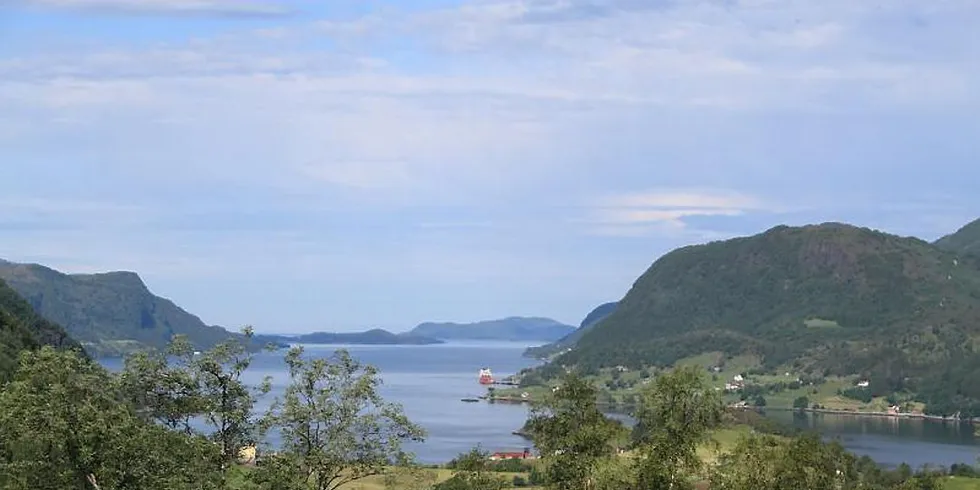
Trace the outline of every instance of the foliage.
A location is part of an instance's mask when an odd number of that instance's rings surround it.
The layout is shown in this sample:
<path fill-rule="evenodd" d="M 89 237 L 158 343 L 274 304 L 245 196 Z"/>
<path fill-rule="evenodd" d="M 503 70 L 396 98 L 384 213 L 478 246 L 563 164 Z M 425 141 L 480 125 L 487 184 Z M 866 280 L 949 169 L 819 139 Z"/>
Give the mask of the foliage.
<path fill-rule="evenodd" d="M 720 458 L 719 463 L 711 476 L 711 488 L 719 490 L 779 490 L 791 488 L 804 488 L 814 490 L 885 490 L 929 490 L 941 488 L 941 481 L 938 474 L 925 472 L 913 476 L 909 470 L 891 472 L 883 470 L 868 458 L 858 458 L 847 452 L 837 443 L 823 443 L 817 434 L 810 434 L 786 440 L 767 435 L 753 435 L 742 439 L 734 450 Z"/>
<path fill-rule="evenodd" d="M 620 423 L 607 419 L 596 405 L 597 389 L 578 375 L 571 374 L 566 377 L 555 392 L 533 407 L 526 428 L 546 463 L 546 476 L 549 488 L 564 490 L 596 489 L 594 474 L 599 462 L 616 454 L 615 440 L 626 432 Z"/>
<path fill-rule="evenodd" d="M 127 357 L 120 379 L 123 393 L 144 419 L 193 435 L 191 419 L 202 419 L 208 428 L 204 433 L 218 444 L 227 465 L 235 461 L 241 448 L 251 443 L 257 436 L 252 411 L 257 396 L 269 390 L 267 384 L 262 384 L 255 393 L 241 379 L 254 357 L 246 343 L 236 338 L 231 338 L 202 353 L 194 351 L 190 343 L 183 336 L 177 336 L 165 352 L 153 351 L 140 352 Z M 254 336 L 251 327 L 244 327 L 241 338 L 248 340 Z"/>
<path fill-rule="evenodd" d="M 301 464 L 293 454 L 273 454 L 263 458 L 260 466 L 246 475 L 246 482 L 257 490 L 306 490 L 310 489 L 307 475 L 302 471 Z"/>
<path fill-rule="evenodd" d="M 485 471 L 498 472 L 518 473 L 531 471 L 534 465 L 525 460 L 519 459 L 504 459 L 496 461 L 489 460 L 489 454 L 478 447 L 469 452 L 461 454 L 446 464 L 445 468 L 453 470 L 462 468 L 471 464 L 475 457 L 481 462 L 482 467 Z"/>
<path fill-rule="evenodd" d="M 527 377 L 527 383 L 557 378 L 571 365 L 588 375 L 619 364 L 634 369 L 651 366 L 668 367 L 681 359 L 706 352 L 721 352 L 728 355 L 750 354 L 760 356 L 766 373 L 791 363 L 805 374 L 816 376 L 867 376 L 874 397 L 899 392 L 918 394 L 934 413 L 980 416 L 980 350 L 980 259 L 969 259 L 914 238 L 905 238 L 847 225 L 832 223 L 801 227 L 780 226 L 754 236 L 680 248 L 661 257 L 636 282 L 611 315 L 583 335 L 574 348 Z M 833 328 L 812 328 L 813 318 L 837 325 Z"/>
<path fill-rule="evenodd" d="M 838 391 L 839 394 L 844 397 L 860 401 L 865 403 L 869 403 L 873 397 L 871 390 L 867 388 L 857 387 L 852 387 Z"/>
<path fill-rule="evenodd" d="M 191 353 L 192 358 L 187 361 L 195 379 L 204 408 L 203 415 L 206 422 L 212 427 L 211 438 L 219 444 L 226 461 L 231 462 L 238 458 L 239 449 L 252 443 L 256 435 L 256 428 L 251 414 L 256 400 L 255 395 L 242 380 L 242 376 L 251 364 L 253 356 L 244 343 L 235 338 L 224 341 L 198 356 Z M 247 340 L 254 336 L 251 327 L 244 327 L 243 334 Z M 260 393 L 268 392 L 268 383 L 258 388 Z"/>
<path fill-rule="evenodd" d="M 285 360 L 289 370 L 290 382 L 281 398 L 277 399 L 263 419 L 262 426 L 265 431 L 276 430 L 282 438 L 282 452 L 286 455 L 294 473 L 306 479 L 314 490 L 333 490 L 343 485 L 369 476 L 383 474 L 386 466 L 409 458 L 400 445 L 406 440 L 420 441 L 425 431 L 410 422 L 398 405 L 385 402 L 378 393 L 380 379 L 374 367 L 361 365 L 344 350 L 338 350 L 332 358 L 306 359 L 300 346 L 286 353 Z M 267 477 L 261 468 L 257 473 L 259 478 Z"/>
<path fill-rule="evenodd" d="M 512 482 L 507 481 L 491 471 L 491 462 L 489 458 L 489 454 L 479 448 L 475 448 L 469 452 L 462 454 L 454 459 L 454 473 L 451 478 L 434 486 L 432 490 L 498 490 L 512 486 Z"/>
<path fill-rule="evenodd" d="M 0 387 L 9 380 L 17 366 L 20 351 L 37 349 L 42 346 L 49 345 L 58 348 L 80 350 L 81 346 L 69 337 L 61 327 L 46 320 L 36 314 L 29 304 L 4 282 L 0 279 Z"/>
<path fill-rule="evenodd" d="M 640 408 L 637 414 L 638 426 L 643 428 L 637 432 L 636 448 L 640 456 L 637 460 L 638 480 L 641 488 L 682 489 L 690 486 L 683 474 L 697 474 L 702 468 L 702 461 L 696 450 L 709 439 L 711 430 L 721 425 L 724 406 L 717 392 L 709 387 L 700 368 L 690 366 L 675 369 L 660 375 L 642 391 Z"/>
<path fill-rule="evenodd" d="M 122 391 L 137 410 L 146 420 L 162 424 L 171 429 L 178 429 L 188 434 L 192 433 L 191 420 L 205 411 L 206 404 L 192 368 L 192 349 L 183 337 L 177 336 L 166 351 L 145 351 L 136 353 L 127 357 L 120 378 Z"/>
<path fill-rule="evenodd" d="M 387 472 L 384 479 L 385 488 L 393 490 L 431 490 L 436 481 L 436 473 L 425 468 L 413 465 L 399 465 Z"/>
<path fill-rule="evenodd" d="M 101 487 L 116 490 L 156 488 L 164 490 L 216 488 L 220 478 L 219 454 L 214 445 L 199 437 L 188 437 L 157 425 L 145 424 L 122 400 L 115 379 L 102 368 L 73 352 L 60 352 L 46 346 L 38 352 L 24 352 L 14 379 L 0 394 L 0 487 L 7 489 L 88 489 Z"/>
<path fill-rule="evenodd" d="M 800 396 L 793 400 L 793 408 L 798 409 L 805 409 L 809 408 L 810 403 L 808 397 L 804 396 Z"/>

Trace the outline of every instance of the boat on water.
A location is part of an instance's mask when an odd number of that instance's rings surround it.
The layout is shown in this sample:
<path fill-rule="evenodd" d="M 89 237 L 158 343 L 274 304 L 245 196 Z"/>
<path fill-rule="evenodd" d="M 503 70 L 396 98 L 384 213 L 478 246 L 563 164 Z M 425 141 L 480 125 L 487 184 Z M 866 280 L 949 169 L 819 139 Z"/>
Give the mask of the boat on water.
<path fill-rule="evenodd" d="M 494 379 L 491 370 L 488 368 L 482 368 L 479 373 L 479 383 L 483 385 L 487 385 L 494 384 Z"/>

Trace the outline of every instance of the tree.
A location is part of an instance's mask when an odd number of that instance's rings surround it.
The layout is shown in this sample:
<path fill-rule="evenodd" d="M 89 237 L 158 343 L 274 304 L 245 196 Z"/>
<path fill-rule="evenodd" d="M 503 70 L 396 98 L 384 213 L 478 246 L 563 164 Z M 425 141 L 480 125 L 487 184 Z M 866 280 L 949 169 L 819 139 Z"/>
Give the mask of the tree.
<path fill-rule="evenodd" d="M 141 351 L 127 357 L 120 378 L 123 392 L 145 420 L 161 423 L 168 428 L 180 430 L 187 434 L 193 434 L 191 420 L 196 416 L 203 414 L 206 409 L 206 404 L 195 375 L 192 369 L 193 359 L 193 349 L 184 336 L 175 336 L 167 350 L 163 351 Z"/>
<path fill-rule="evenodd" d="M 596 488 L 594 474 L 600 461 L 616 454 L 616 440 L 625 434 L 625 429 L 617 422 L 609 419 L 598 409 L 596 401 L 598 394 L 596 388 L 584 379 L 574 374 L 566 376 L 555 392 L 534 406 L 526 426 L 527 430 L 547 465 L 545 469 L 549 487 L 562 490 L 586 490 Z"/>
<path fill-rule="evenodd" d="M 661 488 L 671 490 L 690 487 L 689 481 L 683 477 L 685 473 L 694 474 L 702 468 L 702 461 L 697 452 L 698 446 L 710 439 L 710 431 L 720 424 L 724 408 L 721 398 L 706 382 L 700 369 L 690 366 L 675 369 L 659 376 L 641 392 L 641 401 L 637 416 L 638 424 L 641 428 L 636 433 L 636 446 L 640 456 L 636 461 L 640 488 Z"/>
<path fill-rule="evenodd" d="M 173 429 L 178 429 L 189 435 L 197 433 L 190 422 L 197 417 L 209 428 L 201 432 L 218 444 L 227 467 L 237 459 L 240 450 L 255 438 L 256 427 L 253 418 L 253 408 L 257 397 L 270 389 L 267 381 L 255 392 L 240 379 L 254 358 L 247 343 L 254 337 L 253 329 L 247 325 L 242 331 L 244 339 L 231 338 L 202 353 L 196 353 L 183 336 L 175 336 L 168 348 L 162 352 L 142 352 L 128 357 L 121 377 L 123 391 L 141 416 L 148 420 L 158 422 Z"/>
<path fill-rule="evenodd" d="M 489 455 L 478 447 L 455 458 L 453 462 L 454 473 L 451 478 L 434 486 L 432 490 L 500 490 L 509 486 L 508 482 L 490 471 Z"/>
<path fill-rule="evenodd" d="M 759 393 L 755 398 L 753 402 L 754 406 L 759 407 L 764 407 L 767 405 L 767 401 L 763 395 Z"/>
<path fill-rule="evenodd" d="M 794 400 L 793 404 L 793 408 L 800 410 L 806 410 L 809 406 L 809 401 L 808 397 L 804 396 L 800 396 Z"/>
<path fill-rule="evenodd" d="M 410 455 L 402 449 L 402 441 L 422 441 L 425 431 L 409 421 L 399 405 L 385 402 L 377 391 L 381 381 L 375 368 L 361 365 L 344 350 L 339 350 L 330 358 L 305 359 L 302 347 L 294 347 L 286 354 L 285 360 L 289 370 L 290 382 L 281 398 L 276 399 L 261 423 L 263 431 L 277 431 L 282 437 L 283 464 L 317 490 L 332 490 L 351 482 L 384 472 L 386 465 L 406 462 Z M 256 478 L 263 478 L 261 466 Z"/>
<path fill-rule="evenodd" d="M 140 490 L 150 488 L 169 490 L 217 488 L 220 475 L 219 455 L 213 444 L 200 437 L 192 437 L 143 421 L 124 400 L 116 378 L 96 364 L 72 352 L 63 352 L 47 347 L 39 351 L 23 353 L 13 380 L 0 394 L 0 488 L 15 490 L 84 489 Z"/>
<path fill-rule="evenodd" d="M 253 441 L 256 428 L 252 419 L 252 411 L 257 397 L 241 379 L 242 375 L 251 364 L 253 356 L 245 343 L 232 337 L 198 356 L 194 356 L 189 365 L 197 383 L 204 406 L 204 419 L 213 430 L 209 436 L 217 442 L 226 461 L 230 463 L 236 460 L 241 449 Z M 251 326 L 246 326 L 242 332 L 247 341 L 253 338 L 254 332 Z M 269 388 L 268 381 L 258 388 L 260 394 L 267 392 Z"/>

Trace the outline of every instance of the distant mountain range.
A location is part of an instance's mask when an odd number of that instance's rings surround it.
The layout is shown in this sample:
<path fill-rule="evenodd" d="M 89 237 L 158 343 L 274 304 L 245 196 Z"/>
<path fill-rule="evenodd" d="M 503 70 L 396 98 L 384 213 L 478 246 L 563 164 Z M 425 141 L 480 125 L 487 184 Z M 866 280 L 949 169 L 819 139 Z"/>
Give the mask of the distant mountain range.
<path fill-rule="evenodd" d="M 364 332 L 339 333 L 321 332 L 288 336 L 263 334 L 256 336 L 256 340 L 263 342 L 284 343 L 289 344 L 293 343 L 306 344 L 353 344 L 376 345 L 421 345 L 440 344 L 445 342 L 438 339 L 406 333 L 396 334 L 383 329 L 372 329 Z"/>
<path fill-rule="evenodd" d="M 533 317 L 508 317 L 508 318 L 470 323 L 423 323 L 411 330 L 408 334 L 445 340 L 487 340 L 510 341 L 555 341 L 575 331 L 575 327 L 569 326 L 549 318 Z"/>
<path fill-rule="evenodd" d="M 61 326 L 94 357 L 121 356 L 144 348 L 165 348 L 175 334 L 184 335 L 196 349 L 205 350 L 226 339 L 241 338 L 239 333 L 229 331 L 219 326 L 207 325 L 198 317 L 180 308 L 170 300 L 154 295 L 137 273 L 124 271 L 93 274 L 66 274 L 39 264 L 22 264 L 0 260 L 0 277 L 42 317 L 48 321 Z M 251 345 L 256 349 L 270 342 L 282 346 L 292 343 L 401 345 L 422 345 L 442 343 L 446 340 L 521 340 L 544 341 L 556 340 L 572 332 L 573 328 L 550 319 L 515 317 L 471 324 L 432 323 L 422 324 L 409 332 L 397 334 L 381 329 L 350 333 L 319 332 L 292 336 L 270 334 L 256 335 Z"/>

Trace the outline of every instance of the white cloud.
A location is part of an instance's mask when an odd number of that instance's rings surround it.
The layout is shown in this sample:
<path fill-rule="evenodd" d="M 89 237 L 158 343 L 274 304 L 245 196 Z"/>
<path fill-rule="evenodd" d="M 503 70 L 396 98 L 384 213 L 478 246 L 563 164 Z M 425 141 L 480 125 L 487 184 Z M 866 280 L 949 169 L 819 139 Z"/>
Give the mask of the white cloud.
<path fill-rule="evenodd" d="M 717 190 L 660 189 L 644 192 L 630 193 L 599 199 L 599 206 L 619 208 L 642 208 L 691 209 L 717 209 L 724 210 L 728 209 L 745 210 L 764 209 L 765 205 L 758 198 L 731 191 Z"/>
<path fill-rule="evenodd" d="M 7 194 L 72 195 L 59 201 L 0 201 L 0 213 L 18 218 L 38 215 L 35 232 L 7 229 L 0 256 L 32 256 L 86 270 L 129 268 L 157 277 L 201 277 L 202 293 L 220 276 L 244 289 L 258 276 L 323 282 L 343 304 L 356 294 L 401 297 L 421 290 L 392 282 L 485 285 L 476 303 L 506 289 L 530 302 L 552 293 L 555 303 L 570 303 L 545 281 L 606 286 L 601 296 L 612 295 L 667 245 L 729 236 L 706 229 L 723 220 L 725 231 L 743 226 L 750 232 L 788 202 L 812 212 L 819 197 L 840 202 L 834 213 L 843 216 L 861 193 L 872 210 L 883 193 L 915 200 L 923 179 L 912 168 L 924 158 L 948 177 L 936 185 L 945 191 L 976 176 L 969 170 L 949 171 L 975 150 L 968 135 L 980 97 L 975 36 L 976 4 L 965 0 L 927 2 L 643 0 L 478 0 L 438 10 L 392 6 L 353 20 L 293 20 L 179 40 L 177 32 L 141 44 L 65 29 L 63 43 L 13 45 L 0 58 L 0 160 L 19 164 L 4 174 Z M 48 0 L 50 6 L 151 13 L 215 15 L 278 13 L 280 2 Z M 657 240 L 616 240 L 611 237 L 652 236 Z M 608 258 L 629 256 L 629 267 Z M 850 186 L 850 197 L 838 198 L 842 186 Z M 256 282 L 256 298 L 268 292 Z M 202 314 L 211 307 L 201 294 Z"/>
<path fill-rule="evenodd" d="M 694 234 L 700 236 L 714 233 L 707 230 L 689 230 L 685 219 L 695 217 L 735 217 L 751 212 L 775 211 L 775 207 L 758 198 L 727 190 L 693 189 L 658 189 L 645 192 L 626 193 L 597 199 L 591 206 L 586 217 L 576 221 L 588 225 L 587 233 L 609 236 L 643 236 L 656 233 L 663 234 Z"/>

